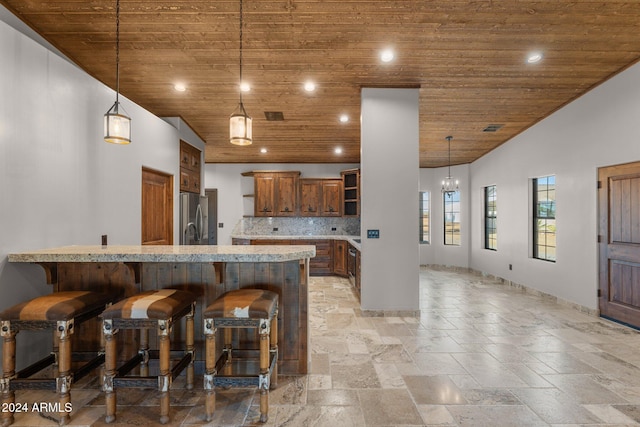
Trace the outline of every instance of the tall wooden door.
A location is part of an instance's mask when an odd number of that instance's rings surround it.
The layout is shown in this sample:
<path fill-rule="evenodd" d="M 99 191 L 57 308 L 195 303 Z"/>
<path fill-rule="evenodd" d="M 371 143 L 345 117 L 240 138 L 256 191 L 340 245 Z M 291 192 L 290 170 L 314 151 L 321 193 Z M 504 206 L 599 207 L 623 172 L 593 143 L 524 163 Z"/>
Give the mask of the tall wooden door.
<path fill-rule="evenodd" d="M 599 307 L 601 315 L 640 328 L 640 162 L 601 168 L 599 170 L 599 281 Z"/>
<path fill-rule="evenodd" d="M 141 227 L 142 232 L 141 241 L 142 245 L 173 245 L 173 176 L 154 170 L 142 168 L 142 204 Z"/>

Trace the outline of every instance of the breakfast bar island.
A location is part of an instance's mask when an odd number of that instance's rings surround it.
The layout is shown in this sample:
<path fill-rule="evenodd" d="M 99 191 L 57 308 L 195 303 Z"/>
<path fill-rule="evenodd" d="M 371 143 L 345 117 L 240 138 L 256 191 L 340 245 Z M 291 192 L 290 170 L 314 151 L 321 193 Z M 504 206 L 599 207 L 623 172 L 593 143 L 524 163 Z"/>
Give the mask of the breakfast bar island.
<path fill-rule="evenodd" d="M 36 263 L 44 269 L 47 282 L 53 286 L 53 292 L 73 290 L 97 290 L 124 298 L 144 291 L 166 288 L 177 288 L 190 291 L 198 297 L 195 319 L 195 335 L 197 344 L 196 361 L 203 361 L 202 343 L 203 339 L 202 310 L 227 291 L 245 288 L 257 288 L 277 292 L 280 302 L 278 325 L 279 373 L 292 375 L 307 374 L 309 369 L 308 294 L 309 259 L 315 256 L 315 247 L 302 245 L 280 246 L 113 246 L 69 246 L 9 254 L 9 263 Z M 75 338 L 80 346 L 91 343 L 95 344 L 96 337 L 89 334 L 80 334 Z M 127 351 L 135 351 L 135 337 L 130 337 L 126 340 L 130 347 Z M 174 332 L 179 338 L 183 332 L 178 330 Z"/>

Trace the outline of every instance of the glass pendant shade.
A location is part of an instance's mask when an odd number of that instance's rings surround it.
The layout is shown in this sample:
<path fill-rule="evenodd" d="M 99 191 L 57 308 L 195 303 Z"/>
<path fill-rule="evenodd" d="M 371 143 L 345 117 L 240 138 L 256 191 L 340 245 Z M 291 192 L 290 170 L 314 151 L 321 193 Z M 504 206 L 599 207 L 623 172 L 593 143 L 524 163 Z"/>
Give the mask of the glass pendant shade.
<path fill-rule="evenodd" d="M 445 193 L 452 193 L 459 190 L 459 182 L 457 179 L 453 179 L 451 176 L 447 176 L 442 182 L 442 192 Z"/>
<path fill-rule="evenodd" d="M 246 112 L 242 103 L 240 103 L 237 109 L 230 117 L 230 142 L 235 145 L 239 145 L 244 146 L 252 144 L 252 119 Z"/>
<path fill-rule="evenodd" d="M 119 103 L 117 100 L 108 112 L 104 116 L 104 141 L 109 143 L 120 144 L 129 144 L 131 141 L 131 119 L 125 114 L 120 113 Z"/>

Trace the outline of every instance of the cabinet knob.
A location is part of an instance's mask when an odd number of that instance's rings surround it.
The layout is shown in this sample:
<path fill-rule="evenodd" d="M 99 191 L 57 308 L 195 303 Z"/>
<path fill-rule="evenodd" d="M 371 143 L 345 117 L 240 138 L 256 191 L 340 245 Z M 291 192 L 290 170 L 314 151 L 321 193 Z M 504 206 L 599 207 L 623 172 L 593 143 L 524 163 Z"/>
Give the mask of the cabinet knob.
<path fill-rule="evenodd" d="M 289 207 L 285 207 L 284 211 L 287 212 L 289 212 Z"/>
<path fill-rule="evenodd" d="M 268 212 L 266 211 L 268 210 L 266 206 L 264 207 L 263 207 L 262 211 L 264 212 Z"/>
<path fill-rule="evenodd" d="M 329 212 L 334 212 L 334 208 L 333 207 L 329 207 Z"/>

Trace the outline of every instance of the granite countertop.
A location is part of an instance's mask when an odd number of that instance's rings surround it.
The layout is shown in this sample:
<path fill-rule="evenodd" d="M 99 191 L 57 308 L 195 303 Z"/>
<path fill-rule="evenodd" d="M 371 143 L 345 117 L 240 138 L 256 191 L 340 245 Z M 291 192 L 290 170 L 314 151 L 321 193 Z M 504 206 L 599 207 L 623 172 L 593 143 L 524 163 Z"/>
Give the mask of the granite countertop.
<path fill-rule="evenodd" d="M 341 240 L 346 240 L 357 249 L 361 250 L 360 236 L 348 235 L 296 235 L 274 234 L 249 234 L 235 233 L 230 237 L 240 239 L 250 239 L 260 240 L 264 239 L 285 240 L 322 240 L 326 239 Z"/>
<path fill-rule="evenodd" d="M 8 262 L 182 262 L 186 263 L 195 262 L 281 262 L 315 257 L 315 245 L 241 246 L 213 246 L 201 245 L 195 246 L 177 245 L 147 246 L 125 245 L 112 245 L 108 246 L 68 246 L 8 254 Z"/>

